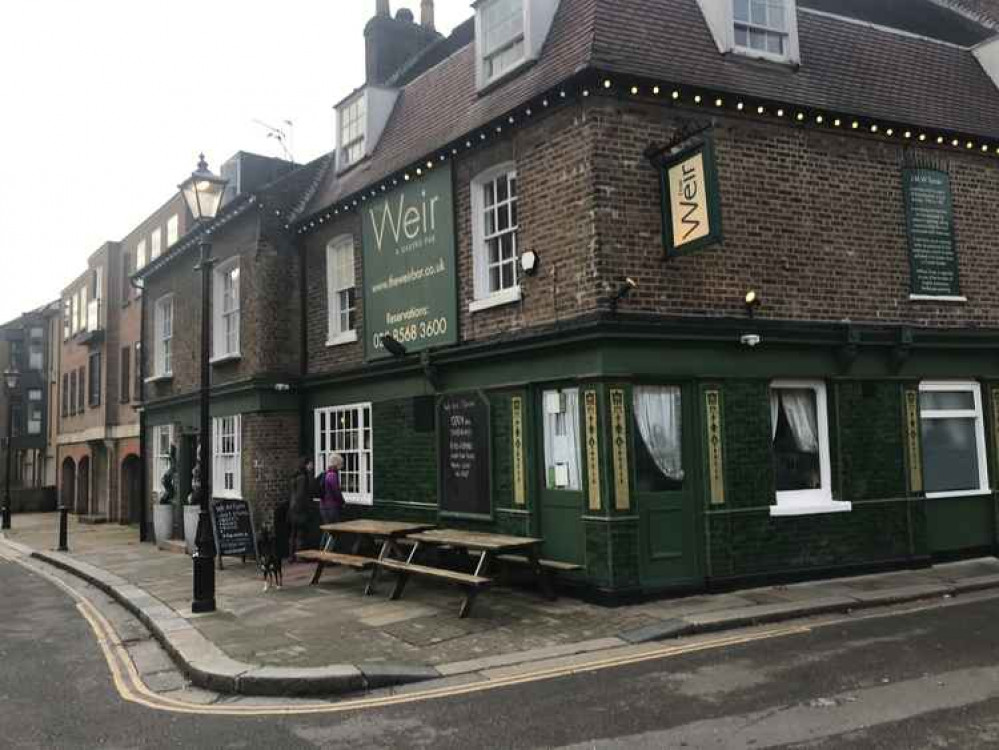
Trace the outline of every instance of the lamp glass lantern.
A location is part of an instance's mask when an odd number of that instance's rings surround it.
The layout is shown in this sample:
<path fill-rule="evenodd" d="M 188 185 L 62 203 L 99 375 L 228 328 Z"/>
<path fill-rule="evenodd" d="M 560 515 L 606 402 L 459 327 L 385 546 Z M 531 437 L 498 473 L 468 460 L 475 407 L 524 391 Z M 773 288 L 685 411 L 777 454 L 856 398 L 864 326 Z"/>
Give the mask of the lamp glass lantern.
<path fill-rule="evenodd" d="M 203 154 L 200 154 L 197 168 L 190 177 L 178 186 L 193 217 L 196 222 L 211 220 L 216 217 L 221 206 L 227 183 L 227 180 L 216 175 L 209 170 Z"/>
<path fill-rule="evenodd" d="M 3 374 L 4 384 L 8 392 L 12 392 L 16 390 L 18 385 L 20 374 L 16 369 L 8 369 Z"/>

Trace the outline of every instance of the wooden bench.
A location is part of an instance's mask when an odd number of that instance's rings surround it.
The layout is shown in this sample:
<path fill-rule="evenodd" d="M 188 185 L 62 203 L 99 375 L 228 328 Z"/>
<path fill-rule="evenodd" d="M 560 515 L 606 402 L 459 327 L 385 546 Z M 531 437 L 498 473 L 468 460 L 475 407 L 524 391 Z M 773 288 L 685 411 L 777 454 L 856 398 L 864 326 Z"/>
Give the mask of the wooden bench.
<path fill-rule="evenodd" d="M 442 580 L 459 585 L 465 592 L 465 597 L 462 602 L 459 612 L 459 618 L 465 618 L 469 614 L 473 600 L 478 591 L 491 583 L 491 579 L 485 577 L 439 568 L 421 565 L 390 559 L 381 559 L 374 562 L 380 568 L 396 572 L 398 577 L 390 598 L 395 601 L 400 598 L 409 575 L 418 575 Z"/>
<path fill-rule="evenodd" d="M 376 561 L 372 558 L 355 555 L 317 550 L 306 550 L 296 553 L 299 559 L 317 562 L 316 570 L 310 585 L 317 585 L 326 565 L 340 565 L 362 571 L 373 567 Z"/>
<path fill-rule="evenodd" d="M 541 570 L 541 577 L 540 581 L 544 594 L 553 601 L 556 597 L 553 578 L 555 574 L 576 572 L 582 570 L 583 566 L 577 564 L 539 558 L 537 562 Z M 529 567 L 533 564 L 527 556 L 512 554 L 501 554 L 494 558 L 502 564 Z"/>

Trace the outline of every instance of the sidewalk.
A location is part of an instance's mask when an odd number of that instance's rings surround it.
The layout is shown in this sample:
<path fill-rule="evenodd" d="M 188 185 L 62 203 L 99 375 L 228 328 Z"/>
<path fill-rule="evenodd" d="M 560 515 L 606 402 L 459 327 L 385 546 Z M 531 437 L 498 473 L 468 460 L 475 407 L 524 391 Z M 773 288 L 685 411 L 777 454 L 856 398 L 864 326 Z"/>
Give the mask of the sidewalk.
<path fill-rule="evenodd" d="M 695 633 L 999 587 L 999 560 L 988 558 L 907 571 L 658 601 L 609 609 L 565 597 L 551 603 L 533 592 L 497 586 L 481 596 L 468 620 L 456 617 L 461 593 L 452 587 L 438 587 L 420 579 L 408 588 L 402 601 L 387 600 L 390 582 L 384 581 L 375 596 L 363 597 L 365 575 L 341 568 L 327 568 L 320 586 L 309 586 L 313 565 L 286 565 L 283 590 L 264 593 L 255 565 L 227 559 L 225 571 L 216 571 L 218 613 L 193 617 L 190 612 L 192 569 L 190 558 L 139 543 L 137 529 L 112 525 L 80 525 L 71 516 L 69 534 L 70 554 L 54 554 L 58 520 L 57 514 L 18 515 L 5 539 L 32 549 L 36 556 L 94 582 L 139 615 L 197 685 L 246 694 L 328 694 L 475 672 L 485 669 L 583 653 Z"/>

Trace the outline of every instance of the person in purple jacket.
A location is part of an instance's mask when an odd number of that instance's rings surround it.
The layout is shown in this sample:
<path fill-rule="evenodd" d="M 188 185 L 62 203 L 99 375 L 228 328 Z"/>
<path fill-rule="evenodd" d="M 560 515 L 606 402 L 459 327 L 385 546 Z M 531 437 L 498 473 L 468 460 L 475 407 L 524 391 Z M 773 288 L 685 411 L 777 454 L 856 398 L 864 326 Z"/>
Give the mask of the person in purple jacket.
<path fill-rule="evenodd" d="M 344 462 L 342 456 L 338 454 L 333 454 L 330 459 L 328 467 L 323 477 L 320 505 L 320 513 L 323 524 L 331 524 L 340 522 L 342 509 L 345 503 L 341 488 L 340 473 Z"/>

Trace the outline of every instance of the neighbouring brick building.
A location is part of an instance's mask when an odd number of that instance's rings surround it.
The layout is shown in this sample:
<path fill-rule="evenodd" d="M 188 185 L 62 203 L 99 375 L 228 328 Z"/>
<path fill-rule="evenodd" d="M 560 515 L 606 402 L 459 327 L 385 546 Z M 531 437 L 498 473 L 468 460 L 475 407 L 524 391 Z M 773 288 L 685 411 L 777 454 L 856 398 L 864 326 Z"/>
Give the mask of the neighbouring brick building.
<path fill-rule="evenodd" d="M 108 242 L 88 258 L 88 269 L 63 290 L 58 412 L 59 500 L 74 512 L 91 520 L 138 524 L 143 517 L 139 410 L 142 384 L 140 378 L 142 293 L 129 282 L 132 273 L 157 259 L 179 240 L 191 221 L 180 195 L 173 197 L 144 220 L 120 242 Z"/>
<path fill-rule="evenodd" d="M 60 321 L 60 304 L 52 303 L 31 311 L 0 327 L 0 371 L 15 370 L 20 374 L 16 391 L 10 395 L 0 386 L 0 426 L 6 439 L 8 411 L 12 409 L 13 454 L 11 458 L 12 505 L 15 513 L 24 510 L 49 510 L 55 507 L 56 462 L 54 432 L 51 428 L 51 404 L 55 403 L 51 385 L 58 370 L 58 350 L 52 336 Z M 0 465 L 0 487 L 5 481 L 6 455 Z"/>
<path fill-rule="evenodd" d="M 211 241 L 214 261 L 211 307 L 212 448 L 214 497 L 253 498 L 261 509 L 284 497 L 299 449 L 299 403 L 289 386 L 300 378 L 300 332 L 299 280 L 296 250 L 282 226 L 280 215 L 303 197 L 325 165 L 325 159 L 297 169 L 287 161 L 240 152 L 222 165 L 222 174 L 230 179 L 230 190 L 215 222 L 209 227 L 193 226 L 170 251 L 135 274 L 144 297 L 144 415 L 146 424 L 147 502 L 158 502 L 172 446 L 176 451 L 176 504 L 189 498 L 199 431 L 201 277 L 196 271 L 201 238 Z M 174 532 L 182 535 L 181 513 L 175 512 Z"/>
<path fill-rule="evenodd" d="M 367 27 L 367 82 L 338 104 L 337 146 L 277 199 L 234 200 L 211 230 L 221 270 L 239 253 L 238 360 L 215 352 L 213 412 L 228 449 L 216 458 L 215 488 L 236 482 L 261 516 L 286 495 L 296 453 L 312 454 L 321 468 L 335 452 L 346 458 L 343 480 L 352 512 L 544 537 L 546 556 L 581 564 L 580 584 L 617 596 L 893 566 L 995 550 L 999 388 L 999 300 L 993 215 L 999 180 L 999 39 L 966 0 L 916 0 L 903 6 L 830 0 L 481 0 L 473 18 L 444 38 L 434 32 L 430 2 L 418 24 L 406 10 L 392 18 L 384 1 Z M 197 305 L 172 306 L 174 371 L 148 399 L 150 425 L 196 425 Z M 155 330 L 154 302 L 195 283 L 187 265 L 166 259 L 147 275 L 147 330 Z M 193 257 L 194 237 L 171 257 Z"/>

